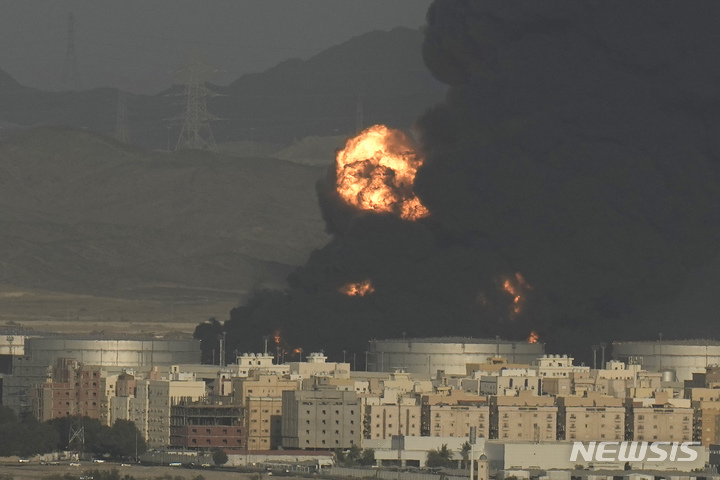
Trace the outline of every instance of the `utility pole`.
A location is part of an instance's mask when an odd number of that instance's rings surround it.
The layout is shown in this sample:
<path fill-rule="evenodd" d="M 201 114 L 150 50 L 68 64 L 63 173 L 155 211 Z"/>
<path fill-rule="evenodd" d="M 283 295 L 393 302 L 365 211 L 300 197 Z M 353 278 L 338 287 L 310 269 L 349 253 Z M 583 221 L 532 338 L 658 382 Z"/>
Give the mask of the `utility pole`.
<path fill-rule="evenodd" d="M 476 443 L 477 427 L 470 427 L 469 438 L 469 443 L 471 448 L 470 455 L 470 480 L 474 480 L 474 447 Z"/>
<path fill-rule="evenodd" d="M 591 347 L 593 354 L 593 369 L 597 369 L 597 355 L 598 345 L 592 345 Z"/>
<path fill-rule="evenodd" d="M 217 151 L 217 147 L 210 126 L 209 122 L 219 119 L 208 112 L 206 97 L 218 95 L 206 87 L 207 83 L 218 76 L 220 72 L 216 67 L 209 63 L 201 52 L 193 49 L 187 59 L 173 74 L 175 81 L 184 86 L 185 103 L 185 110 L 182 116 L 182 126 L 176 149 L 191 149 Z"/>
<path fill-rule="evenodd" d="M 224 333 L 218 337 L 219 343 L 219 363 L 220 367 L 222 367 L 226 366 L 225 353 L 226 333 Z"/>
<path fill-rule="evenodd" d="M 68 17 L 67 44 L 66 56 L 63 71 L 62 86 L 60 87 L 64 90 L 80 90 L 80 84 L 75 47 L 75 22 L 73 12 L 69 12 Z"/>

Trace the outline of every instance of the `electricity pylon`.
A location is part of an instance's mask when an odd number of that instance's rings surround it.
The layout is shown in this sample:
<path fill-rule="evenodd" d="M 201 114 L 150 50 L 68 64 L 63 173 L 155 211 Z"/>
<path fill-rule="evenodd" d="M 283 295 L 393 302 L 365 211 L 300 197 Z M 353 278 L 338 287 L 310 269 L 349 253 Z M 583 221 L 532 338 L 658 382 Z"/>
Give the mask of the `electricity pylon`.
<path fill-rule="evenodd" d="M 75 49 L 75 28 L 74 15 L 71 11 L 68 16 L 68 23 L 67 46 L 65 62 L 63 71 L 62 90 L 80 90 L 80 82 Z"/>
<path fill-rule="evenodd" d="M 116 124 L 115 137 L 119 142 L 128 143 L 129 139 L 128 135 L 127 114 L 127 102 L 128 96 L 127 92 L 118 89 Z"/>
<path fill-rule="evenodd" d="M 175 150 L 186 149 L 192 149 L 217 151 L 217 147 L 208 122 L 219 119 L 207 111 L 207 97 L 218 95 L 206 87 L 207 83 L 218 76 L 220 72 L 216 67 L 209 63 L 200 51 L 192 50 L 183 64 L 176 70 L 171 73 L 178 84 L 184 85 L 186 101 L 184 114 L 182 116 L 182 126 L 180 135 Z"/>

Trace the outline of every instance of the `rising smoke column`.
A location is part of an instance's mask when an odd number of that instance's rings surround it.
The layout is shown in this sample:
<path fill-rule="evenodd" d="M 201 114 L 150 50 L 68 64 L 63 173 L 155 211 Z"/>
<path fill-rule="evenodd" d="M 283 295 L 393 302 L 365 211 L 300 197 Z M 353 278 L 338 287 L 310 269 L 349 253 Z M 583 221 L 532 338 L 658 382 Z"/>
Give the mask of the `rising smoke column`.
<path fill-rule="evenodd" d="M 475 235 L 486 237 L 502 257 L 510 260 L 546 300 L 544 315 L 552 314 L 554 337 L 597 334 L 656 336 L 657 324 L 634 321 L 638 308 L 677 293 L 687 272 L 717 256 L 718 206 L 717 161 L 720 157 L 720 89 L 719 37 L 716 26 L 720 18 L 718 2 L 530 1 L 436 1 L 429 10 L 424 55 L 431 72 L 450 86 L 446 105 L 439 106 L 420 120 L 426 164 L 418 176 L 416 189 L 445 233 L 459 239 Z M 687 335 L 704 330 L 702 324 L 679 322 Z"/>
<path fill-rule="evenodd" d="M 364 209 L 347 202 L 338 190 L 338 164 L 317 187 L 321 208 L 333 240 L 290 277 L 288 292 L 264 292 L 233 312 L 226 326 L 240 343 L 279 328 L 292 344 L 312 348 L 364 350 L 368 337 L 449 335 L 541 339 L 558 351 L 579 354 L 592 342 L 650 334 L 658 325 L 636 321 L 636 311 L 661 299 L 672 298 L 689 272 L 717 256 L 720 237 L 720 193 L 717 176 L 720 142 L 720 4 L 713 1 L 661 1 L 649 2 L 565 0 L 490 1 L 440 0 L 430 7 L 423 54 L 432 73 L 449 86 L 446 103 L 435 107 L 418 120 L 419 146 L 414 147 L 422 160 L 413 179 L 412 194 L 428 212 L 412 222 L 393 209 Z M 372 284 L 372 294 L 344 295 L 345 285 Z M 703 323 L 682 322 L 687 332 L 702 331 Z"/>

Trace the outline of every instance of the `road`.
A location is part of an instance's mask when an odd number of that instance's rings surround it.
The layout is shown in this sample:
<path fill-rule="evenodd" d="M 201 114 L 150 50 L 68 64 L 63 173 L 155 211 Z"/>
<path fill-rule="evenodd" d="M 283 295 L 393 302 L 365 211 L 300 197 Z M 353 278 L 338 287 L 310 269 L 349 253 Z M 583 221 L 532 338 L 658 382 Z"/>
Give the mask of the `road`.
<path fill-rule="evenodd" d="M 155 466 L 145 466 L 139 465 L 125 466 L 110 463 L 96 464 L 82 461 L 81 466 L 72 466 L 65 462 L 58 465 L 41 465 L 37 463 L 0 463 L 0 475 L 8 475 L 15 480 L 42 480 L 42 478 L 53 474 L 60 475 L 70 474 L 79 476 L 90 470 L 110 471 L 114 468 L 120 472 L 121 477 L 127 474 L 133 476 L 137 480 L 151 480 L 169 474 L 174 478 L 180 476 L 188 480 L 200 475 L 206 480 L 270 480 L 266 475 L 261 479 L 259 474 L 245 473 L 229 470 L 219 470 L 204 468 L 189 469 L 181 467 Z M 293 477 L 283 477 L 284 480 L 289 480 Z"/>

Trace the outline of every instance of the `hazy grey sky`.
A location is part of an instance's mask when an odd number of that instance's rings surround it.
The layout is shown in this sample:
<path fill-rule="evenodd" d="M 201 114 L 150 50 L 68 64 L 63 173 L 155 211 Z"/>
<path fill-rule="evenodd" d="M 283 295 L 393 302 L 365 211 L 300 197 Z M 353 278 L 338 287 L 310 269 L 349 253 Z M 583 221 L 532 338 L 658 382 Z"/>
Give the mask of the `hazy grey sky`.
<path fill-rule="evenodd" d="M 76 54 L 83 87 L 114 86 L 136 92 L 157 92 L 172 83 L 168 72 L 176 67 L 190 48 L 199 48 L 225 73 L 216 82 L 222 84 L 228 83 L 245 73 L 261 71 L 289 58 L 307 58 L 326 48 L 371 30 L 387 30 L 397 26 L 418 27 L 424 23 L 425 13 L 432 0 L 0 0 L 0 68 L 25 85 L 46 89 L 57 89 L 61 84 L 67 46 L 67 20 L 69 11 L 75 14 Z"/>

